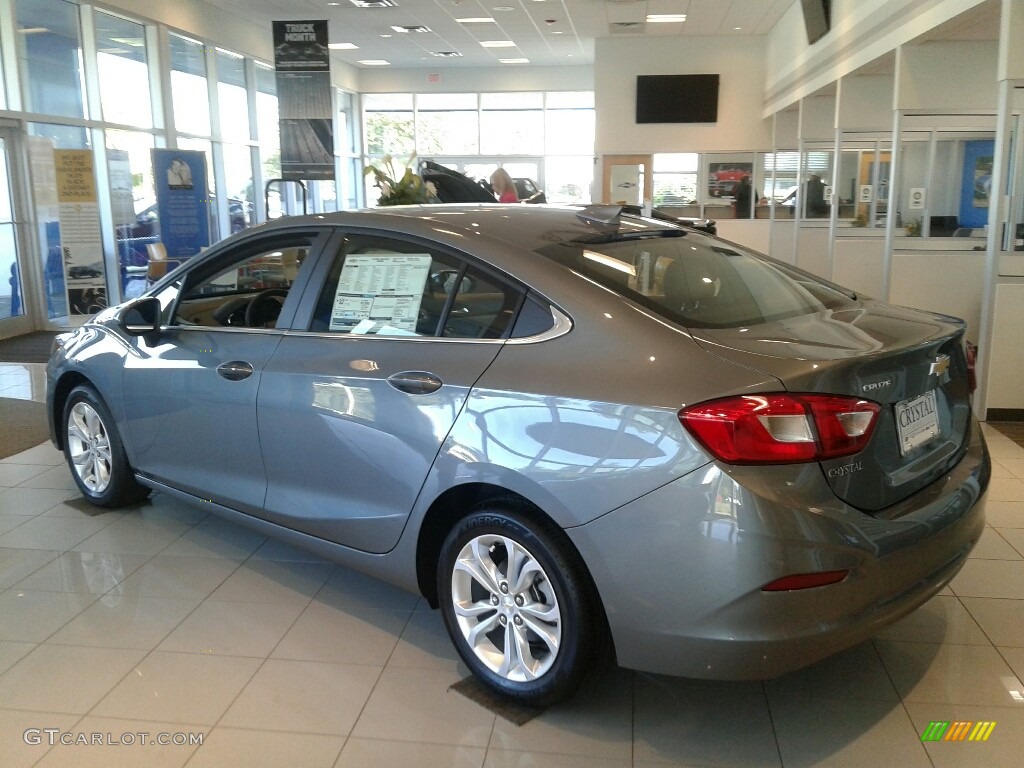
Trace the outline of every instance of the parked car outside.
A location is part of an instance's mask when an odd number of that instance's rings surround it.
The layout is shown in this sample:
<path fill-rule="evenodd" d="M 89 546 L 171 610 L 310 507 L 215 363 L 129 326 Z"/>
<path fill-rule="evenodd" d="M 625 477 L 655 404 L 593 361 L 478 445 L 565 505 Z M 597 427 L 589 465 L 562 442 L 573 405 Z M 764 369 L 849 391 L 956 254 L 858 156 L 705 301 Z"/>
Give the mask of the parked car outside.
<path fill-rule="evenodd" d="M 962 320 L 867 299 L 793 267 L 696 231 L 602 207 L 426 205 L 283 219 L 227 239 L 177 269 L 141 296 L 60 337 L 47 369 L 50 431 L 85 499 L 101 508 L 139 504 L 155 489 L 415 591 L 440 611 L 463 662 L 491 689 L 521 701 L 544 706 L 572 694 L 602 657 L 639 670 L 702 678 L 759 679 L 787 673 L 862 641 L 924 603 L 952 580 L 981 534 L 991 461 L 971 408 Z"/>
<path fill-rule="evenodd" d="M 544 191 L 531 179 L 523 177 L 517 177 L 513 179 L 520 202 L 535 204 L 544 204 L 548 202 Z"/>

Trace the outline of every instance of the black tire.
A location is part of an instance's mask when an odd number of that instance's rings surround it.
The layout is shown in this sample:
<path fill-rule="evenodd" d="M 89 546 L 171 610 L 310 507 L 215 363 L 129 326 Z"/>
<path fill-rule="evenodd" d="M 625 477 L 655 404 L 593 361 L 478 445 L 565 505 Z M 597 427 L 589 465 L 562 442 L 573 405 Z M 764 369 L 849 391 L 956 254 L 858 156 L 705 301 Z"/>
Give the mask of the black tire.
<path fill-rule="evenodd" d="M 591 672 L 595 670 L 606 646 L 606 625 L 593 586 L 583 564 L 562 531 L 552 524 L 540 524 L 520 503 L 489 503 L 480 506 L 452 528 L 441 550 L 437 573 L 439 601 L 446 628 L 463 661 L 491 690 L 524 704 L 545 707 L 571 696 Z M 473 542 L 484 546 L 498 538 L 515 543 L 540 568 L 527 589 L 504 591 L 501 576 L 509 577 L 507 548 L 495 543 L 485 554 L 495 565 L 497 591 L 456 567 L 461 552 Z M 531 656 L 519 666 L 519 674 L 504 674 L 493 666 L 509 660 L 505 639 L 522 636 Z M 455 606 L 457 600 L 482 612 L 476 617 L 463 617 L 464 625 L 485 624 L 493 628 L 478 633 L 477 642 L 487 662 L 470 645 Z M 558 615 L 558 640 L 555 652 L 533 628 L 543 626 L 550 638 L 554 624 L 537 620 L 536 607 Z M 490 614 L 485 607 L 497 597 L 499 602 Z M 535 663 L 536 677 L 531 678 L 526 669 Z M 517 650 L 511 655 L 518 659 L 524 658 Z M 520 616 L 518 605 L 524 606 Z"/>
<path fill-rule="evenodd" d="M 110 508 L 120 507 L 143 501 L 151 491 L 136 481 L 123 447 L 112 415 L 100 396 L 91 386 L 82 384 L 70 391 L 63 411 L 61 425 L 65 457 L 74 480 L 85 498 L 93 505 Z M 81 464 L 76 466 L 75 455 L 85 458 Z M 87 430 L 82 429 L 86 419 L 91 423 Z"/>

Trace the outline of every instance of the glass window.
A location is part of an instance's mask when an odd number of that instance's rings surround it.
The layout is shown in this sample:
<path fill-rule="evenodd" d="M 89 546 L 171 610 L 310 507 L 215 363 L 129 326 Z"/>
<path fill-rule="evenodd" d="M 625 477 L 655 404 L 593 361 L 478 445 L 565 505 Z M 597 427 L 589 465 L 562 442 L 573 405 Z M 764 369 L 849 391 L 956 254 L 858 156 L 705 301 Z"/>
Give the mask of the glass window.
<path fill-rule="evenodd" d="M 108 122 L 137 126 L 147 128 L 152 127 L 152 111 L 150 95 L 145 29 L 143 25 L 97 11 L 94 15 L 96 31 L 98 71 L 103 119 Z"/>
<path fill-rule="evenodd" d="M 238 141 L 246 141 L 251 138 L 245 68 L 245 61 L 242 56 L 217 49 L 216 53 L 218 85 L 218 98 L 222 138 Z"/>
<path fill-rule="evenodd" d="M 673 232 L 671 236 L 639 239 L 633 238 L 598 244 L 564 243 L 542 249 L 544 255 L 574 269 L 686 328 L 728 328 L 760 324 L 853 305 L 851 297 L 835 287 L 813 276 L 731 246 L 727 246 L 693 233 Z"/>
<path fill-rule="evenodd" d="M 78 5 L 62 0 L 17 0 L 15 8 L 20 65 L 25 111 L 80 118 L 87 117 L 82 91 L 81 51 Z"/>
<path fill-rule="evenodd" d="M 477 154 L 479 150 L 479 129 L 476 93 L 462 94 L 425 94 L 417 97 L 416 129 L 418 154 L 431 155 L 443 154 L 454 155 Z"/>
<path fill-rule="evenodd" d="M 593 198 L 591 188 L 594 178 L 594 159 L 589 155 L 585 157 L 553 158 L 544 158 L 544 193 L 549 203 L 590 203 Z"/>
<path fill-rule="evenodd" d="M 591 91 L 575 91 L 573 92 L 548 92 L 546 95 L 546 105 L 548 109 L 594 109 L 595 104 L 594 93 Z"/>
<path fill-rule="evenodd" d="M 415 148 L 415 136 L 412 104 L 413 98 L 411 94 L 371 94 L 363 97 L 364 113 L 364 134 L 367 154 L 380 156 L 385 155 L 411 155 Z"/>
<path fill-rule="evenodd" d="M 256 92 L 257 132 L 258 139 L 262 144 L 279 145 L 279 110 L 276 89 L 276 76 L 274 70 L 266 65 L 257 63 L 255 68 L 256 76 Z"/>
<path fill-rule="evenodd" d="M 223 149 L 225 173 L 226 177 L 224 186 L 227 190 L 230 233 L 239 232 L 255 223 L 255 212 L 253 180 L 252 151 L 248 145 L 224 144 Z"/>
<path fill-rule="evenodd" d="M 481 93 L 481 153 L 491 155 L 541 155 L 544 151 L 544 124 L 543 95 L 539 93 Z"/>
<path fill-rule="evenodd" d="M 113 221 L 120 268 L 119 276 L 123 297 L 130 298 L 139 295 L 145 287 L 148 260 L 147 245 L 158 242 L 160 238 L 159 226 L 152 171 L 151 151 L 154 137 L 149 133 L 109 130 L 106 133 L 107 157 Z"/>
<path fill-rule="evenodd" d="M 31 178 L 32 194 L 46 297 L 48 319 L 67 318 L 69 314 L 59 221 L 59 209 L 57 203 L 56 174 L 53 149 L 89 149 L 91 134 L 86 128 L 46 123 L 28 123 L 28 153 L 31 166 Z"/>
<path fill-rule="evenodd" d="M 24 314 L 16 242 L 16 234 L 13 211 L 10 178 L 8 163 L 8 149 L 4 139 L 0 137 L 0 319 L 18 316 Z"/>
<path fill-rule="evenodd" d="M 369 235 L 347 237 L 344 252 L 336 260 L 317 305 L 311 325 L 312 331 L 389 336 L 437 336 L 480 339 L 503 338 L 521 301 L 521 292 L 500 282 L 461 260 L 418 244 Z"/>
<path fill-rule="evenodd" d="M 175 125 L 178 132 L 207 136 L 211 134 L 211 127 L 205 55 L 206 48 L 200 43 L 171 33 L 169 37 L 171 56 L 171 88 Z"/>
<path fill-rule="evenodd" d="M 244 252 L 228 259 L 227 267 L 214 265 L 203 271 L 198 270 L 189 276 L 189 283 L 176 309 L 174 321 L 178 324 L 219 327 L 273 328 L 300 268 L 311 247 L 311 239 L 302 236 L 247 247 Z"/>
<path fill-rule="evenodd" d="M 654 155 L 652 167 L 653 179 L 653 204 L 658 207 L 667 206 L 693 205 L 697 202 L 699 157 L 697 153 L 660 153 Z"/>
<path fill-rule="evenodd" d="M 595 140 L 595 112 L 593 108 L 561 109 L 551 109 L 549 100 L 549 108 L 545 114 L 545 134 L 546 138 L 545 149 L 548 154 L 584 154 L 591 155 Z"/>

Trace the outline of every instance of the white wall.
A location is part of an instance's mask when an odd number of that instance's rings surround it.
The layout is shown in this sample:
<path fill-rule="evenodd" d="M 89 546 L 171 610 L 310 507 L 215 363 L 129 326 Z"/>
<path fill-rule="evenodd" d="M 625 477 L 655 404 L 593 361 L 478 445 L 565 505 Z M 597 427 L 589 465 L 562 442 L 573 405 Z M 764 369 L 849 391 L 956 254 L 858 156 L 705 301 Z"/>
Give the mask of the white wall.
<path fill-rule="evenodd" d="M 560 67 L 505 66 L 467 69 L 463 68 L 434 70 L 425 69 L 417 70 L 384 68 L 359 70 L 359 90 L 363 93 L 442 93 L 465 92 L 540 91 L 594 90 L 594 69 L 588 66 Z M 438 82 L 427 82 L 430 74 L 437 76 Z"/>
<path fill-rule="evenodd" d="M 717 230 L 718 236 L 746 247 L 760 253 L 768 253 L 770 248 L 770 228 L 764 220 L 738 219 L 717 219 Z"/>
<path fill-rule="evenodd" d="M 923 44 L 903 47 L 900 53 L 902 59 L 897 86 L 898 109 L 939 109 L 956 113 L 978 109 L 995 111 L 998 101 L 997 81 L 998 43 L 971 41 L 934 41 Z"/>
<path fill-rule="evenodd" d="M 988 408 L 1020 408 L 1024 400 L 1024 378 L 1020 374 L 1024 360 L 1024 284 L 1019 281 L 1002 281 L 996 286 L 995 299 L 993 345 L 991 352 L 986 404 Z"/>
<path fill-rule="evenodd" d="M 956 316 L 968 321 L 967 338 L 975 342 L 979 341 L 982 290 L 984 279 L 985 252 L 922 250 L 918 251 L 896 251 L 893 255 L 889 302 Z M 990 402 L 988 407 L 999 407 Z"/>
<path fill-rule="evenodd" d="M 797 251 L 796 266 L 828 279 L 829 230 L 827 226 L 818 227 L 799 227 L 797 235 Z"/>
<path fill-rule="evenodd" d="M 892 110 L 894 90 L 894 78 L 890 75 L 849 76 L 842 80 L 840 89 L 838 119 L 839 127 L 845 130 L 891 130 L 893 119 Z"/>
<path fill-rule="evenodd" d="M 834 263 L 832 281 L 861 294 L 879 299 L 882 295 L 883 273 L 885 242 L 883 237 L 840 237 L 835 240 Z"/>
<path fill-rule="evenodd" d="M 602 38 L 595 42 L 594 84 L 597 116 L 596 150 L 598 155 L 614 153 L 693 152 L 767 149 L 771 147 L 771 122 L 761 119 L 759 107 L 763 99 L 764 71 L 764 37 L 743 37 L 743 45 L 738 47 L 736 38 L 703 37 L 683 38 Z M 681 74 L 709 74 L 720 73 L 718 121 L 712 124 L 635 124 L 636 75 Z"/>
<path fill-rule="evenodd" d="M 764 70 L 767 74 L 763 114 L 768 115 L 803 98 L 908 43 L 939 24 L 980 4 L 986 0 L 832 0 L 832 31 L 812 46 L 808 46 L 800 4 L 795 2 L 768 35 Z"/>

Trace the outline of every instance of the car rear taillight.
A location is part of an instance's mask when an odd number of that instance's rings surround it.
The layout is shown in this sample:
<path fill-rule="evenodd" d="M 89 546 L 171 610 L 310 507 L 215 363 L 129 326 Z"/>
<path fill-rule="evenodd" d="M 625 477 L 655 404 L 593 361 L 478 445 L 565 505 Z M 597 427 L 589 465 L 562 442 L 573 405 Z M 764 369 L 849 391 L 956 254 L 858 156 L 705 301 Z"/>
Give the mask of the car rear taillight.
<path fill-rule="evenodd" d="M 868 443 L 881 407 L 876 403 L 852 397 L 812 394 L 773 393 L 738 396 L 702 403 L 679 411 L 679 420 L 701 444 L 719 460 L 734 464 L 760 464 L 810 462 L 836 458 L 858 452 Z"/>

